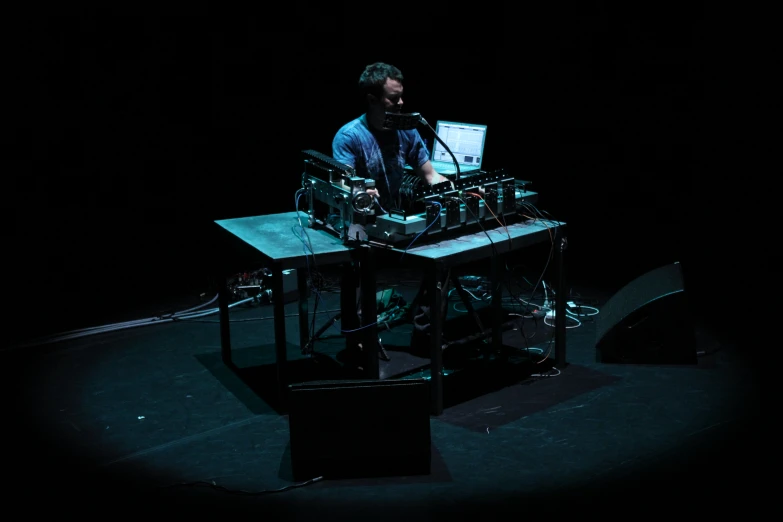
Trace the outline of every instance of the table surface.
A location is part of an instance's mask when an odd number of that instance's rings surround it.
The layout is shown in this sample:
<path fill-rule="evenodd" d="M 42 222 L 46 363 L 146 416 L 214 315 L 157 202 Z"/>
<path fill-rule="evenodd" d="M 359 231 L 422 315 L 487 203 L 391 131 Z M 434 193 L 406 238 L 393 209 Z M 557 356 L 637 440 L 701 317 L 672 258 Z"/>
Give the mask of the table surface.
<path fill-rule="evenodd" d="M 307 266 L 309 255 L 317 255 L 319 263 L 341 263 L 350 259 L 350 254 L 354 247 L 345 246 L 340 238 L 326 231 L 308 227 L 308 215 L 300 211 L 276 214 L 242 217 L 215 221 L 216 224 L 257 250 L 284 269 L 299 268 Z"/>
<path fill-rule="evenodd" d="M 214 222 L 285 269 L 300 268 L 307 265 L 309 255 L 315 254 L 322 263 L 341 263 L 350 259 L 352 250 L 366 245 L 349 246 L 344 244 L 340 238 L 324 230 L 309 228 L 307 222 L 308 217 L 305 212 L 292 212 L 218 220 Z M 563 222 L 547 220 L 529 220 L 491 229 L 481 230 L 438 241 L 430 241 L 419 244 L 414 243 L 408 247 L 375 247 L 399 257 L 401 261 L 432 261 L 451 266 L 485 258 L 493 254 L 502 254 L 550 239 L 554 240 L 556 228 L 564 226 Z"/>
<path fill-rule="evenodd" d="M 529 220 L 491 229 L 481 230 L 451 238 L 419 245 L 414 242 L 410 247 L 389 249 L 390 252 L 399 253 L 402 263 L 407 259 L 428 262 L 437 262 L 447 266 L 453 266 L 486 258 L 496 253 L 501 254 L 546 241 L 550 239 L 554 241 L 556 229 L 565 225 L 565 222 L 546 220 Z"/>

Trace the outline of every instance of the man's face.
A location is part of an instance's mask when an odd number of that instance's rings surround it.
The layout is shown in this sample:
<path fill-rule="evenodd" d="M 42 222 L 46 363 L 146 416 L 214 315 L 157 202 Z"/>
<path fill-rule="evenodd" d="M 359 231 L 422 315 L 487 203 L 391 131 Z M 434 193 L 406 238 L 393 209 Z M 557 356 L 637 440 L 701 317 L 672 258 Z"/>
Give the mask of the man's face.
<path fill-rule="evenodd" d="M 386 112 L 394 112 L 398 113 L 402 111 L 403 99 L 402 101 L 403 88 L 402 84 L 398 81 L 387 78 L 384 87 L 384 93 L 381 101 L 383 104 Z"/>

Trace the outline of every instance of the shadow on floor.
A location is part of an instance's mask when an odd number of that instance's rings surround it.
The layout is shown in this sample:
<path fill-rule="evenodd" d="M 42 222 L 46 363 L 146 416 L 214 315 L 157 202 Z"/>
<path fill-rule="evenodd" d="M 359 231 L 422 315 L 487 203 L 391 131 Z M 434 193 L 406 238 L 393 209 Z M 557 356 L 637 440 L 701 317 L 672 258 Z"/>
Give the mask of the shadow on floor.
<path fill-rule="evenodd" d="M 232 349 L 232 364 L 223 364 L 220 353 L 207 353 L 195 355 L 196 359 L 224 386 L 254 414 L 268 414 L 272 412 L 282 415 L 286 413 L 287 408 L 278 386 L 279 379 L 278 366 L 275 362 L 259 364 L 249 364 L 257 353 L 274 353 L 274 345 Z M 297 359 L 288 361 L 284 364 L 285 382 L 294 383 L 322 380 L 339 380 L 349 378 L 353 375 L 341 364 L 333 358 L 322 354 L 314 354 L 311 358 Z"/>
<path fill-rule="evenodd" d="M 459 426 L 475 432 L 486 432 L 553 407 L 594 390 L 616 383 L 621 378 L 577 365 L 570 365 L 561 370 L 550 367 L 538 368 L 538 373 L 531 373 L 529 364 L 522 363 L 527 378 L 520 378 L 512 368 L 506 368 L 504 379 L 502 370 L 487 368 L 483 378 L 483 388 L 472 399 L 459 401 L 460 390 L 465 386 L 465 381 L 470 378 L 470 374 L 456 374 L 453 381 L 444 378 L 444 394 L 458 400 L 450 400 L 446 410 L 438 419 L 453 425 Z"/>

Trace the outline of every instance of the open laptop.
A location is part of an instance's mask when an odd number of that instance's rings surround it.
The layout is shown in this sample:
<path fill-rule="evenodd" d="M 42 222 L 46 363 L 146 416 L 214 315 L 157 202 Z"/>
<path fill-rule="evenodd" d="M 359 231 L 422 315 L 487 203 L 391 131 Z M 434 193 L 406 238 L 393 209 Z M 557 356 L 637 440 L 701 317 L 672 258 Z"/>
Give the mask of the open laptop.
<path fill-rule="evenodd" d="M 439 138 L 447 144 L 459 164 L 460 173 L 480 169 L 482 163 L 487 127 L 486 125 L 445 121 L 437 121 L 435 131 Z M 433 146 L 430 157 L 432 165 L 439 174 L 457 174 L 452 157 L 438 140 L 433 138 Z"/>

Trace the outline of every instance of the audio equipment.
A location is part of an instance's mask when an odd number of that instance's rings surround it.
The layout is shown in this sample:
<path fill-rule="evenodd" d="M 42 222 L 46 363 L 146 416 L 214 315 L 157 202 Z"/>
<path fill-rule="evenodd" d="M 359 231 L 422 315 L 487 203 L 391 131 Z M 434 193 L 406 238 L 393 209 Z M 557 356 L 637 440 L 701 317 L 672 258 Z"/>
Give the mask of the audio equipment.
<path fill-rule="evenodd" d="M 291 462 L 294 480 L 301 481 L 319 477 L 339 479 L 350 478 L 431 474 L 430 392 L 428 379 L 387 379 L 383 380 L 350 380 L 309 382 L 289 385 L 289 417 Z"/>
<path fill-rule="evenodd" d="M 304 171 L 302 175 L 302 186 L 307 196 L 308 208 L 308 223 L 310 227 L 320 226 L 339 236 L 345 242 L 349 242 L 348 231 L 350 224 L 368 224 L 375 213 L 373 199 L 365 190 L 375 187 L 375 181 L 355 176 L 354 169 L 314 150 L 304 150 L 303 154 L 304 158 Z M 322 202 L 323 212 L 317 207 L 316 202 Z"/>
<path fill-rule="evenodd" d="M 697 364 L 695 333 L 685 295 L 681 265 L 673 263 L 650 271 L 627 284 L 608 300 L 601 309 L 596 321 L 596 358 L 598 362 L 608 363 L 673 364 Z"/>
<path fill-rule="evenodd" d="M 492 171 L 476 170 L 457 178 L 430 186 L 414 173 L 404 175 L 399 193 L 400 203 L 399 208 L 391 208 L 380 214 L 376 213 L 374 201 L 366 190 L 375 187 L 375 180 L 356 177 L 354 169 L 314 150 L 303 151 L 305 169 L 302 175 L 302 188 L 308 199 L 308 225 L 312 228 L 321 228 L 340 237 L 344 243 L 356 240 L 347 236 L 351 224 L 359 224 L 364 227 L 369 240 L 387 245 L 400 245 L 422 236 L 420 243 L 474 232 L 477 227 L 493 228 L 515 221 L 519 207 L 537 202 L 537 193 L 529 190 L 530 182 L 513 178 L 502 169 Z"/>
<path fill-rule="evenodd" d="M 529 190 L 530 182 L 512 178 L 503 169 L 494 171 L 475 171 L 453 181 L 446 181 L 428 187 L 418 176 L 411 174 L 406 176 L 401 187 L 402 205 L 400 209 L 389 209 L 389 213 L 377 216 L 366 229 L 368 236 L 379 242 L 394 245 L 408 244 L 412 239 L 427 234 L 421 241 L 445 239 L 476 231 L 478 227 L 493 228 L 515 221 L 521 204 L 535 204 L 538 194 Z"/>

